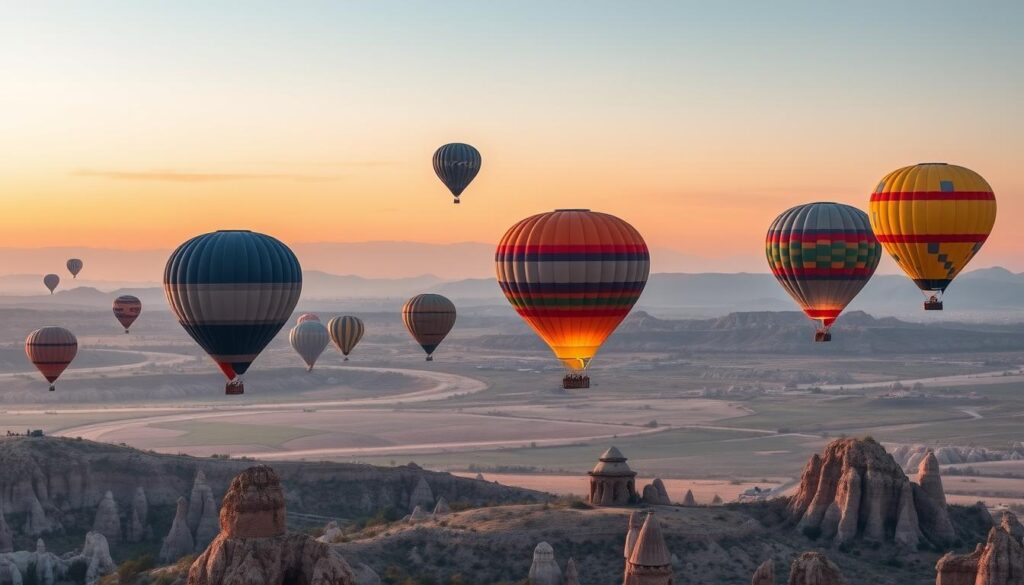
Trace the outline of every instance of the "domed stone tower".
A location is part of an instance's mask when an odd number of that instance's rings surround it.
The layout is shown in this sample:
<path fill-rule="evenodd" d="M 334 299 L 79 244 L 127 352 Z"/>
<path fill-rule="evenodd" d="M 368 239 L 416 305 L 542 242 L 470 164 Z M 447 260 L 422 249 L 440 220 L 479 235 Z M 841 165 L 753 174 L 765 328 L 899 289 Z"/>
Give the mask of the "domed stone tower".
<path fill-rule="evenodd" d="M 626 563 L 623 585 L 674 585 L 674 580 L 671 557 L 659 524 L 653 513 L 649 513 L 646 518 L 637 538 L 636 543 L 629 558 Z"/>
<path fill-rule="evenodd" d="M 592 505 L 601 506 L 621 506 L 635 503 L 639 499 L 635 486 L 635 474 L 626 463 L 627 459 L 616 447 L 612 446 L 602 454 L 597 465 L 588 474 L 590 478 L 590 490 L 589 501 Z"/>

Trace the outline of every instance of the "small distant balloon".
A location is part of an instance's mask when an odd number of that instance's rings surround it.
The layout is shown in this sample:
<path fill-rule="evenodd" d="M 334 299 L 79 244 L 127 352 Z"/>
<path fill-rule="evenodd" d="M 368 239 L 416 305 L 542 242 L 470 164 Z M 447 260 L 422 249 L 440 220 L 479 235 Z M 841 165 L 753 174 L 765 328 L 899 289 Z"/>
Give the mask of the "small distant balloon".
<path fill-rule="evenodd" d="M 66 261 L 66 265 L 68 270 L 73 276 L 73 278 L 77 278 L 77 276 L 83 267 L 83 261 L 76 258 L 72 258 Z"/>
<path fill-rule="evenodd" d="M 58 286 L 60 282 L 60 277 L 56 274 L 51 274 L 44 275 L 43 282 L 46 287 L 50 292 L 52 295 Z"/>
<path fill-rule="evenodd" d="M 320 318 L 316 314 L 310 313 L 304 313 L 298 317 L 296 323 L 299 324 L 310 321 L 320 322 Z"/>
<path fill-rule="evenodd" d="M 49 390 L 54 391 L 56 381 L 76 356 L 78 347 L 77 339 L 70 331 L 61 327 L 44 327 L 30 333 L 27 337 L 25 343 L 25 351 L 28 358 L 50 384 Z"/>
<path fill-rule="evenodd" d="M 365 330 L 363 322 L 355 316 L 339 316 L 330 320 L 327 327 L 332 340 L 345 357 L 344 360 L 348 361 L 348 356 L 361 339 Z"/>
<path fill-rule="evenodd" d="M 402 311 L 403 321 L 411 335 L 427 354 L 426 361 L 433 361 L 433 353 L 453 327 L 456 320 L 456 310 L 454 304 L 444 296 L 436 294 L 420 294 L 408 300 L 403 307 Z"/>
<path fill-rule="evenodd" d="M 307 371 L 312 371 L 317 360 L 324 350 L 329 342 L 329 337 L 327 329 L 319 320 L 308 320 L 298 324 L 290 330 L 289 341 L 292 347 L 307 365 Z"/>
<path fill-rule="evenodd" d="M 115 317 L 124 328 L 125 335 L 129 333 L 129 328 L 141 313 L 142 307 L 141 301 L 136 297 L 132 295 L 121 295 L 114 300 L 113 305 L 113 312 Z"/>
<path fill-rule="evenodd" d="M 448 188 L 454 197 L 454 204 L 460 203 L 459 197 L 473 180 L 480 170 L 482 162 L 481 156 L 478 150 L 470 145 L 462 143 L 450 143 L 442 146 L 436 150 L 433 156 L 433 167 L 438 177 Z"/>

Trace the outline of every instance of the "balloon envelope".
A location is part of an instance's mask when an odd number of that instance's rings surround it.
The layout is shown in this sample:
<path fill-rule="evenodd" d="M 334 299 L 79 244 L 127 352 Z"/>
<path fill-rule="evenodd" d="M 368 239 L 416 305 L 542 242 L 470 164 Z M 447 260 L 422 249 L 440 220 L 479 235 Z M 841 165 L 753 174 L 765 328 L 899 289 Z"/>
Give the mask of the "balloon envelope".
<path fill-rule="evenodd" d="M 403 322 L 415 341 L 419 343 L 428 356 L 428 361 L 432 359 L 432 354 L 453 327 L 456 320 L 456 310 L 454 304 L 444 296 L 436 294 L 420 294 L 408 300 L 402 308 Z"/>
<path fill-rule="evenodd" d="M 61 327 L 44 327 L 30 333 L 27 337 L 25 343 L 25 351 L 28 358 L 46 379 L 51 383 L 50 390 L 54 390 L 53 384 L 72 361 L 77 353 L 78 346 L 76 337 L 68 330 Z"/>
<path fill-rule="evenodd" d="M 362 338 L 365 330 L 363 322 L 359 318 L 352 316 L 340 316 L 334 318 L 329 321 L 327 328 L 331 338 L 334 343 L 346 358 Z"/>
<path fill-rule="evenodd" d="M 142 307 L 141 301 L 136 297 L 132 295 L 121 295 L 114 300 L 112 309 L 115 317 L 124 328 L 126 333 L 128 333 L 129 328 L 141 313 Z"/>
<path fill-rule="evenodd" d="M 518 313 L 550 347 L 557 358 L 570 370 L 584 370 L 607 338 L 627 315 L 643 291 L 649 274 L 649 251 L 641 235 L 628 223 L 612 215 L 585 210 L 571 209 L 538 214 L 522 220 L 511 227 L 498 244 L 495 258 L 498 283 L 506 297 Z"/>
<path fill-rule="evenodd" d="M 940 295 L 978 252 L 990 234 L 996 217 L 996 201 L 992 188 L 980 175 L 964 167 L 942 163 L 923 163 L 902 168 L 888 174 L 879 182 L 870 198 L 870 221 L 878 240 L 906 274 L 926 293 Z"/>
<path fill-rule="evenodd" d="M 82 260 L 75 258 L 67 260 L 66 265 L 67 268 L 75 279 L 83 267 L 83 263 Z"/>
<path fill-rule="evenodd" d="M 43 277 L 43 282 L 46 288 L 50 291 L 51 295 L 58 286 L 60 282 L 60 277 L 55 274 L 48 274 Z"/>
<path fill-rule="evenodd" d="M 296 323 L 300 324 L 307 321 L 313 321 L 320 322 L 320 318 L 316 314 L 310 313 L 304 313 L 298 317 Z"/>
<path fill-rule="evenodd" d="M 769 266 L 776 278 L 809 318 L 820 321 L 823 333 L 827 332 L 838 316 L 867 283 L 877 268 L 881 254 L 881 248 L 871 229 L 867 215 L 858 209 L 847 205 L 822 202 L 796 206 L 784 212 L 773 221 L 766 236 L 766 253 Z"/>
<path fill-rule="evenodd" d="M 310 372 L 329 341 L 328 331 L 320 321 L 307 320 L 294 326 L 289 333 L 289 341 L 292 347 L 299 355 L 307 365 L 307 368 Z"/>
<path fill-rule="evenodd" d="M 168 261 L 164 272 L 164 287 L 169 306 L 183 327 L 220 367 L 229 380 L 233 381 L 247 371 L 253 361 L 290 318 L 299 299 L 302 285 L 301 267 L 296 257 L 287 246 L 270 236 L 248 231 L 219 231 L 191 238 L 175 250 Z"/>
<path fill-rule="evenodd" d="M 455 198 L 455 203 L 459 203 L 459 197 L 479 172 L 482 162 L 481 156 L 478 150 L 471 145 L 460 143 L 450 143 L 442 146 L 436 150 L 433 156 L 433 167 L 438 177 L 448 188 Z"/>

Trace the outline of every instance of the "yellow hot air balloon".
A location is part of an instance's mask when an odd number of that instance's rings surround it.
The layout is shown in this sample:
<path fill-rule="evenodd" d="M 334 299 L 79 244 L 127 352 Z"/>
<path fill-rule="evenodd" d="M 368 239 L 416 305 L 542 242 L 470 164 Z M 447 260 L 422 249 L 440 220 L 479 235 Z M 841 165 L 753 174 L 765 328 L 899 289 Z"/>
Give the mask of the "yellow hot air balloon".
<path fill-rule="evenodd" d="M 951 282 L 979 251 L 991 232 L 996 216 L 996 201 L 992 188 L 980 175 L 964 167 L 942 163 L 922 163 L 892 171 L 880 181 L 870 198 L 870 221 L 877 239 L 903 270 L 927 296 L 925 310 L 942 310 L 941 297 Z"/>

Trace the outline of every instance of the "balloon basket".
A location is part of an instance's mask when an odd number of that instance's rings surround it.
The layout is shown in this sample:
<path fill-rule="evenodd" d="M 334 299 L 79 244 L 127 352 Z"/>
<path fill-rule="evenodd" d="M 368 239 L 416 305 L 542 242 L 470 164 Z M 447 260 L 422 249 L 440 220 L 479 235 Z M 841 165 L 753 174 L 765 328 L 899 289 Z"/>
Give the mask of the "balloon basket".
<path fill-rule="evenodd" d="M 244 394 L 244 383 L 240 382 L 227 382 L 225 389 L 225 395 L 239 395 Z"/>
<path fill-rule="evenodd" d="M 817 342 L 830 342 L 832 339 L 831 333 L 828 331 L 816 331 L 814 341 Z"/>
<path fill-rule="evenodd" d="M 460 199 L 456 198 L 453 200 L 453 204 L 460 204 Z"/>
<path fill-rule="evenodd" d="M 344 357 L 343 361 L 347 362 L 348 360 L 349 362 L 349 358 L 347 356 L 345 357 Z"/>
<path fill-rule="evenodd" d="M 569 374 L 564 377 L 562 383 L 562 388 L 567 390 L 576 389 L 586 389 L 590 388 L 590 376 Z"/>
<path fill-rule="evenodd" d="M 52 392 L 56 391 L 55 390 L 55 385 L 51 384 L 49 387 L 49 391 Z"/>
<path fill-rule="evenodd" d="M 430 362 L 434 361 L 432 355 L 428 355 L 425 360 L 425 361 Z"/>
<path fill-rule="evenodd" d="M 942 301 L 930 299 L 924 302 L 924 310 L 929 311 L 943 311 L 943 303 Z"/>

